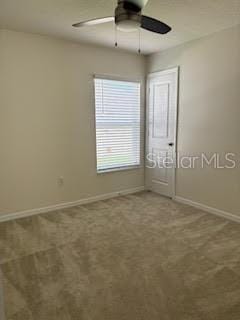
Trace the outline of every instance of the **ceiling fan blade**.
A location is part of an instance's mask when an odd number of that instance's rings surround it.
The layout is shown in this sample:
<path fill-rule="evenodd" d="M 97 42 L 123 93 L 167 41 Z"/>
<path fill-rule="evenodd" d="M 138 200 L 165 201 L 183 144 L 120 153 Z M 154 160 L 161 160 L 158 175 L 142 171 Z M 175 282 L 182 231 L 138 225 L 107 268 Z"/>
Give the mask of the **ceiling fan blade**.
<path fill-rule="evenodd" d="M 153 18 L 149 17 L 143 15 L 142 18 L 141 27 L 146 30 L 161 34 L 165 34 L 171 31 L 172 30 L 171 27 L 160 21 Z"/>
<path fill-rule="evenodd" d="M 91 26 L 105 23 L 110 22 L 112 22 L 116 19 L 113 17 L 104 17 L 102 18 L 94 19 L 81 22 L 73 24 L 72 26 L 77 28 L 80 27 Z"/>

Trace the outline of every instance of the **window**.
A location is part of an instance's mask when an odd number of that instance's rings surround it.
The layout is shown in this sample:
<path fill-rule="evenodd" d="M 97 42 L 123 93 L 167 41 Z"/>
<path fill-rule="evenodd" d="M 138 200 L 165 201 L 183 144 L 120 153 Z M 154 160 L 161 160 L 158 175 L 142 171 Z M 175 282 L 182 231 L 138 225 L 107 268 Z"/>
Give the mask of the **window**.
<path fill-rule="evenodd" d="M 97 163 L 97 172 L 101 172 L 128 168 L 140 165 L 140 82 L 133 82 L 105 79 L 98 77 L 100 78 L 95 78 L 95 96 L 96 130 L 96 141 Z"/>

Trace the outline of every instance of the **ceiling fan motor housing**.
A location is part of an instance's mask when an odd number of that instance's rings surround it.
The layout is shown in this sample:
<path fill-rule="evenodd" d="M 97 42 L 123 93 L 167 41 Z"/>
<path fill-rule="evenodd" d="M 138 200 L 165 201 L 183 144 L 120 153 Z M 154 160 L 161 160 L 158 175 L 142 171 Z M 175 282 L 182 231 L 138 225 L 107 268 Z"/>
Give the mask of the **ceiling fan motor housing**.
<path fill-rule="evenodd" d="M 118 5 L 115 11 L 115 22 L 118 29 L 122 31 L 129 32 L 136 31 L 141 25 L 141 8 L 127 1 L 119 1 Z"/>

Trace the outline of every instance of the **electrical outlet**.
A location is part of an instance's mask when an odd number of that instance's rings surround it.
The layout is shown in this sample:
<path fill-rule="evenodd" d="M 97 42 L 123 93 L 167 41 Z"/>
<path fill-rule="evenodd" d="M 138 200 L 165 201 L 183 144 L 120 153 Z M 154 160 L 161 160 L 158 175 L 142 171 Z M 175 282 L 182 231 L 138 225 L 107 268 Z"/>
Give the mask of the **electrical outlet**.
<path fill-rule="evenodd" d="M 57 179 L 57 183 L 59 187 L 62 187 L 64 184 L 64 178 L 65 177 L 61 176 Z"/>

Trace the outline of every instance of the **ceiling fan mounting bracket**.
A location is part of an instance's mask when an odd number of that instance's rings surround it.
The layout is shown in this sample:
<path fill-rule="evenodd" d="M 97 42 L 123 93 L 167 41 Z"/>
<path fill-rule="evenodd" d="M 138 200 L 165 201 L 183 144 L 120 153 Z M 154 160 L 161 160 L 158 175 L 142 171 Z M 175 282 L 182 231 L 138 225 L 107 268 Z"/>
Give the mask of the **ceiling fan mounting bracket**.
<path fill-rule="evenodd" d="M 137 12 L 141 12 L 142 8 L 139 6 L 135 4 L 130 1 L 124 0 L 118 0 L 118 6 L 121 6 L 126 10 Z"/>

